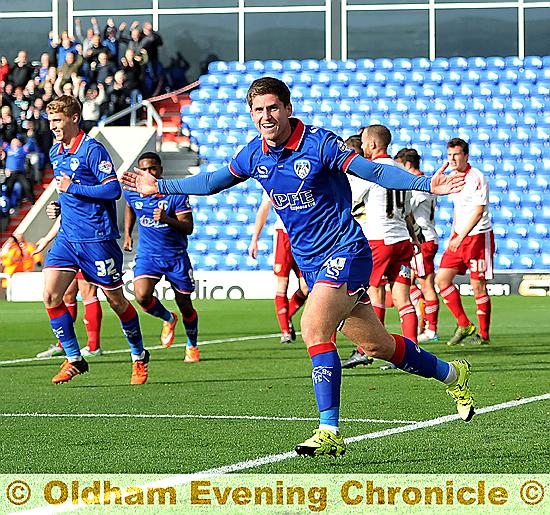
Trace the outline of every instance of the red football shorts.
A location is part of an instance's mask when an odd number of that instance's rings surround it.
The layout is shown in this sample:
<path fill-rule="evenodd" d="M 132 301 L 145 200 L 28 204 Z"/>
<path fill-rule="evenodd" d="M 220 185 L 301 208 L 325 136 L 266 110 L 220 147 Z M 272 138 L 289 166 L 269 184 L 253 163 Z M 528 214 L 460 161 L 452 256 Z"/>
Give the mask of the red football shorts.
<path fill-rule="evenodd" d="M 492 230 L 487 232 L 465 237 L 456 253 L 448 249 L 444 253 L 440 264 L 440 268 L 456 269 L 460 275 L 464 275 L 469 269 L 471 279 L 492 279 L 494 274 L 493 265 L 493 257 L 495 250 L 494 234 Z"/>
<path fill-rule="evenodd" d="M 383 276 L 386 276 L 388 281 L 392 283 L 396 282 L 411 285 L 411 270 L 410 263 L 414 253 L 412 244 L 408 239 L 391 245 L 385 245 L 383 240 L 369 240 L 369 244 L 372 250 L 373 262 L 373 268 L 369 284 L 377 288 L 383 284 Z"/>
<path fill-rule="evenodd" d="M 413 259 L 411 261 L 411 266 L 417 277 L 423 278 L 436 271 L 434 261 L 438 250 L 438 246 L 433 240 L 428 242 L 423 242 L 421 245 L 420 253 L 414 255 Z"/>
<path fill-rule="evenodd" d="M 283 229 L 276 229 L 274 236 L 274 264 L 273 269 L 276 276 L 283 277 L 288 277 L 293 270 L 298 278 L 303 276 L 298 266 L 295 261 L 291 251 L 291 247 L 288 235 Z"/>

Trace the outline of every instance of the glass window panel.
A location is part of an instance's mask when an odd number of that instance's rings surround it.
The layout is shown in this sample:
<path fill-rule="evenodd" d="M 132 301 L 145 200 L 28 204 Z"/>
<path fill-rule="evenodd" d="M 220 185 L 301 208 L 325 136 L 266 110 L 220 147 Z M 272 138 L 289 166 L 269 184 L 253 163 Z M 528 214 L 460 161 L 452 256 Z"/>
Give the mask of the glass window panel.
<path fill-rule="evenodd" d="M 200 75 L 200 63 L 211 54 L 215 54 L 220 60 L 238 60 L 238 19 L 237 14 L 209 14 L 207 15 L 164 15 L 159 17 L 159 31 L 165 44 L 160 48 L 160 58 L 165 67 L 169 66 L 172 59 L 177 59 L 178 51 L 189 62 L 190 68 L 187 74 L 187 79 L 192 82 Z"/>
<path fill-rule="evenodd" d="M 348 14 L 348 58 L 373 58 L 386 57 L 390 58 L 401 57 L 412 57 L 429 56 L 429 50 L 428 11 L 362 11 Z"/>
<path fill-rule="evenodd" d="M 525 10 L 525 55 L 546 55 L 550 54 L 550 9 L 546 8 L 534 8 Z"/>
<path fill-rule="evenodd" d="M 245 30 L 246 60 L 262 59 L 323 59 L 325 55 L 325 17 L 323 12 L 306 13 L 273 13 L 269 14 L 261 13 L 252 13 L 245 15 Z M 278 37 L 275 43 L 273 37 Z M 269 30 L 265 31 L 268 25 Z"/>
<path fill-rule="evenodd" d="M 325 6 L 325 0 L 245 0 L 245 7 L 265 7 L 267 10 L 269 7 L 304 6 Z"/>
<path fill-rule="evenodd" d="M 428 4 L 430 0 L 369 0 L 348 0 L 346 4 L 355 6 L 358 5 L 380 5 L 397 4 L 401 4 L 405 3 L 410 4 Z"/>
<path fill-rule="evenodd" d="M 163 9 L 166 8 L 215 8 L 219 7 L 223 8 L 234 7 L 238 7 L 238 0 L 188 0 L 184 1 L 180 0 L 159 0 L 159 8 Z"/>
<path fill-rule="evenodd" d="M 115 2 L 112 0 L 74 0 L 74 10 L 89 10 L 130 9 L 143 9 L 152 8 L 152 0 L 116 0 Z"/>
<path fill-rule="evenodd" d="M 0 0 L 0 12 L 30 12 L 34 11 L 41 12 L 47 11 L 50 12 L 52 7 L 52 3 L 51 0 L 26 0 L 23 2 L 15 2 L 12 0 Z"/>
<path fill-rule="evenodd" d="M 465 56 L 463 57 L 503 55 L 518 55 L 518 42 L 517 9 L 452 9 L 454 10 L 436 10 L 436 53 L 438 57 Z"/>
<path fill-rule="evenodd" d="M 49 50 L 48 35 L 52 28 L 52 20 L 49 18 L 16 18 L 14 19 L 0 19 L 0 32 L 2 35 L 2 41 L 9 42 L 9 45 L 2 45 L 1 53 L 7 57 L 11 65 L 19 50 L 27 50 L 29 61 L 38 60 L 41 54 Z M 29 37 L 29 33 L 35 35 L 35 37 Z"/>

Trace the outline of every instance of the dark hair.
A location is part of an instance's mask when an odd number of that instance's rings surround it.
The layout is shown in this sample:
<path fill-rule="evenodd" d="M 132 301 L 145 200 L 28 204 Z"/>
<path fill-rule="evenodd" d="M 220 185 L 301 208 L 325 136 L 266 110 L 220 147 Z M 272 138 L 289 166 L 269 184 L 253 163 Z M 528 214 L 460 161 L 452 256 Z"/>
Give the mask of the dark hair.
<path fill-rule="evenodd" d="M 252 82 L 247 93 L 247 102 L 250 108 L 252 105 L 253 99 L 257 96 L 271 94 L 275 95 L 283 102 L 284 106 L 288 106 L 291 102 L 290 98 L 291 96 L 288 86 L 281 80 L 271 77 L 263 77 Z"/>
<path fill-rule="evenodd" d="M 155 161 L 159 164 L 157 165 L 162 165 L 162 161 L 160 155 L 155 152 L 151 151 L 148 151 L 141 154 L 138 159 L 138 162 L 142 160 L 143 159 L 150 159 Z"/>
<path fill-rule="evenodd" d="M 449 140 L 447 144 L 447 148 L 458 147 L 456 146 L 461 147 L 462 151 L 463 150 L 464 154 L 469 155 L 469 146 L 467 142 L 460 138 L 454 138 L 450 140 Z"/>
<path fill-rule="evenodd" d="M 403 163 L 410 162 L 414 169 L 419 169 L 420 165 L 420 156 L 415 148 L 403 148 L 399 150 L 394 159 Z"/>
<path fill-rule="evenodd" d="M 382 147 L 387 149 L 391 142 L 391 132 L 386 126 L 378 124 L 373 124 L 365 128 L 364 131 L 366 131 L 368 136 L 376 140 L 377 144 Z"/>
<path fill-rule="evenodd" d="M 349 147 L 354 149 L 359 155 L 363 156 L 365 154 L 363 154 L 361 138 L 359 135 L 352 135 L 345 140 L 345 144 Z"/>

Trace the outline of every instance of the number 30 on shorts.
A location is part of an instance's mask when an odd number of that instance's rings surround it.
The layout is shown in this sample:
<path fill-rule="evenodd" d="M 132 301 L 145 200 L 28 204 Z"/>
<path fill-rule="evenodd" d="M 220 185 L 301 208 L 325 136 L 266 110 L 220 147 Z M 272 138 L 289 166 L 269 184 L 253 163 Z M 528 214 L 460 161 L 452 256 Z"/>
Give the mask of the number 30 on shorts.
<path fill-rule="evenodd" d="M 486 270 L 486 261 L 483 259 L 471 259 L 469 262 L 469 268 L 471 272 L 485 272 Z"/>

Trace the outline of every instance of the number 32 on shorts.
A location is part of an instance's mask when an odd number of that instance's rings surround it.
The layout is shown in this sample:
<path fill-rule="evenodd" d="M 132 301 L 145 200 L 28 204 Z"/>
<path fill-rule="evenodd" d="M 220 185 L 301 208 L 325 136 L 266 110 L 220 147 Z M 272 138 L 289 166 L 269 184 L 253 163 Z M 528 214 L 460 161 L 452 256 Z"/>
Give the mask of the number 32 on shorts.
<path fill-rule="evenodd" d="M 116 274 L 115 262 L 113 258 L 109 258 L 103 261 L 94 261 L 97 269 L 97 275 L 100 277 L 112 276 Z"/>

